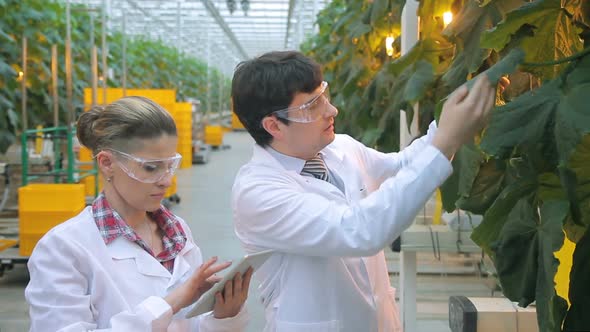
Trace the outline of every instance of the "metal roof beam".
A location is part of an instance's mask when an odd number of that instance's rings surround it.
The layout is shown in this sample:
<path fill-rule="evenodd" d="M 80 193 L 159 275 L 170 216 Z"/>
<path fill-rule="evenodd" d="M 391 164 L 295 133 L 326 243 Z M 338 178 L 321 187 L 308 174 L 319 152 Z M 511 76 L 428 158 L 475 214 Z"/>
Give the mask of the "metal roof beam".
<path fill-rule="evenodd" d="M 293 11 L 296 4 L 296 0 L 289 0 L 289 5 L 287 19 L 287 26 L 286 30 L 284 47 L 286 48 L 288 47 L 289 33 L 289 32 L 291 28 L 291 20 L 293 15 Z"/>
<path fill-rule="evenodd" d="M 220 15 L 218 11 L 210 0 L 201 0 L 211 15 L 222 29 L 223 29 L 227 36 L 234 45 L 244 60 L 248 59 L 249 57 L 243 47 L 225 21 Z"/>

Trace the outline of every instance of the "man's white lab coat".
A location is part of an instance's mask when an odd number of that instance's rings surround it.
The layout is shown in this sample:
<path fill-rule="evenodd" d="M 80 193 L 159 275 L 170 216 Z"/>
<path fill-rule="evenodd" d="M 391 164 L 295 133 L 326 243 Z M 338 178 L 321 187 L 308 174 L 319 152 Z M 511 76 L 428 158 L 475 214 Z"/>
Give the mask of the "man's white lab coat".
<path fill-rule="evenodd" d="M 336 135 L 335 141 L 321 151 L 329 170 L 341 179 L 344 185 L 344 193 L 328 182 L 300 175 L 297 171 L 286 169 L 266 150 L 256 144 L 251 161 L 240 169 L 233 187 L 232 203 L 236 233 L 247 253 L 273 248 L 278 251 L 255 273 L 255 278 L 261 281 L 260 289 L 267 320 L 265 332 L 398 332 L 402 330 L 395 298 L 395 290 L 390 284 L 383 248 L 389 244 L 407 228 L 432 194 L 452 172 L 449 160 L 437 149 L 430 144 L 437 126 L 432 124 L 428 134 L 400 153 L 384 154 L 368 148 L 346 135 Z"/>

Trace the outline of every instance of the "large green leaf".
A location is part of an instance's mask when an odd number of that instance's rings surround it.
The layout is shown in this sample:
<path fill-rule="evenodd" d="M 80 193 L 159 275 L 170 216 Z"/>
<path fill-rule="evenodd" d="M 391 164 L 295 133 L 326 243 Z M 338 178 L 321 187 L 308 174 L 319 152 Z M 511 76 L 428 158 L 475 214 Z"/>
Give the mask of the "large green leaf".
<path fill-rule="evenodd" d="M 421 99 L 434 81 L 435 77 L 433 67 L 431 63 L 424 60 L 418 60 L 413 68 L 413 73 L 408 80 L 406 85 L 404 89 L 404 100 L 410 103 L 414 103 Z"/>
<path fill-rule="evenodd" d="M 551 201 L 543 202 L 537 214 L 534 199 L 526 197 L 519 200 L 512 210 L 496 241 L 492 246 L 495 264 L 504 295 L 513 301 L 518 301 L 519 305 L 525 307 L 536 300 L 537 314 L 540 331 L 561 331 L 561 325 L 568 304 L 556 294 L 553 281 L 557 270 L 558 262 L 553 253 L 560 249 L 563 243 L 562 223 L 568 212 L 569 207 L 566 201 Z"/>
<path fill-rule="evenodd" d="M 471 238 L 476 243 L 489 255 L 493 257 L 494 253 L 491 250 L 492 245 L 498 238 L 500 232 L 507 220 L 509 214 L 520 199 L 534 194 L 537 188 L 537 176 L 534 170 L 530 166 L 528 161 L 521 158 L 508 159 L 503 181 L 503 187 L 499 194 L 492 204 L 485 213 L 482 222 L 472 233 Z"/>
<path fill-rule="evenodd" d="M 501 21 L 506 13 L 522 4 L 521 0 L 496 0 L 482 7 L 475 1 L 468 1 L 461 11 L 445 31 L 445 34 L 457 43 L 459 51 L 450 69 L 445 73 L 444 78 L 448 85 L 453 89 L 459 86 L 467 79 L 467 75 L 476 72 L 482 65 L 485 59 L 489 57 L 490 51 L 484 46 L 480 46 L 480 40 L 482 33 L 496 24 Z"/>
<path fill-rule="evenodd" d="M 579 142 L 582 136 L 590 133 L 590 112 L 588 112 L 588 96 L 590 92 L 590 56 L 586 56 L 571 66 L 577 70 L 572 71 L 565 79 L 562 95 L 557 108 L 557 112 L 555 122 L 555 138 L 560 156 L 560 160 L 565 161 L 569 159 L 571 153 Z"/>
<path fill-rule="evenodd" d="M 526 62 L 544 62 L 559 59 L 573 54 L 580 50 L 582 45 L 578 37 L 579 30 L 574 27 L 571 15 L 562 8 L 562 0 L 535 0 L 509 13 L 504 21 L 483 35 L 481 42 L 482 47 L 491 48 L 500 51 L 505 47 L 523 26 L 530 26 L 534 28 L 532 36 L 519 36 L 520 40 L 516 42 L 527 51 Z M 550 78 L 559 72 L 557 67 L 546 66 L 534 70 L 543 74 L 544 78 Z"/>
<path fill-rule="evenodd" d="M 489 154 L 500 157 L 505 157 L 517 144 L 534 144 L 537 142 L 550 139 L 547 135 L 549 121 L 555 116 L 555 112 L 561 95 L 558 82 L 553 81 L 543 85 L 541 88 L 522 95 L 506 105 L 499 107 L 494 111 L 489 125 L 486 130 L 481 143 L 482 149 Z"/>
<path fill-rule="evenodd" d="M 456 202 L 463 197 L 469 196 L 474 180 L 479 172 L 480 166 L 484 158 L 484 156 L 478 148 L 473 144 L 468 144 L 461 147 L 459 151 L 455 155 L 452 162 L 453 170 L 453 174 L 445 182 L 441 187 L 443 208 L 448 212 L 454 211 L 457 207 Z"/>
<path fill-rule="evenodd" d="M 458 208 L 478 214 L 484 214 L 493 203 L 500 193 L 503 187 L 505 170 L 504 163 L 495 159 L 492 159 L 482 162 L 477 169 L 479 169 L 471 185 L 470 190 L 462 193 L 461 197 L 457 200 L 456 204 Z"/>

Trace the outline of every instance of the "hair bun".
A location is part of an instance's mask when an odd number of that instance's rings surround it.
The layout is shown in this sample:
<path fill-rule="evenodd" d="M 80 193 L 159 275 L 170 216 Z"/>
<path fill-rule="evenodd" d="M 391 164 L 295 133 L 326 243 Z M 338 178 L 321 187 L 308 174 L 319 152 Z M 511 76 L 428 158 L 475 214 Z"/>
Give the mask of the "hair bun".
<path fill-rule="evenodd" d="M 77 125 L 77 136 L 80 143 L 91 150 L 95 152 L 97 140 L 94 134 L 94 123 L 99 119 L 104 108 L 100 106 L 96 106 L 88 111 L 81 114 L 78 120 Z"/>

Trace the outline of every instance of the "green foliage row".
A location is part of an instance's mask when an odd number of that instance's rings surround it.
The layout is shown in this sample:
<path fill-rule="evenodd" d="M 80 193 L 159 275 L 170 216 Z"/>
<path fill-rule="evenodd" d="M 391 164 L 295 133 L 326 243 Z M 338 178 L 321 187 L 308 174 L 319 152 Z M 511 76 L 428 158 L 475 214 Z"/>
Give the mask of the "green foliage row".
<path fill-rule="evenodd" d="M 424 133 L 437 107 L 450 92 L 473 77 L 491 68 L 498 71 L 494 65 L 517 47 L 525 52 L 524 63 L 509 77 L 512 83 L 504 92 L 498 92 L 497 104 L 488 127 L 474 142 L 463 147 L 453 159 L 454 173 L 442 187 L 444 208 L 449 211 L 459 208 L 485 216 L 482 224 L 473 231 L 472 238 L 493 259 L 504 295 L 526 307 L 535 300 L 540 331 L 575 331 L 590 330 L 590 317 L 581 309 L 590 304 L 590 281 L 588 248 L 590 240 L 590 110 L 586 99 L 590 92 L 590 2 L 583 0 L 419 0 L 420 39 L 408 53 L 400 57 L 388 58 L 385 53 L 385 37 L 392 32 L 400 41 L 400 16 L 405 0 L 375 0 L 369 1 L 335 0 L 318 16 L 319 34 L 309 39 L 304 46 L 307 53 L 323 64 L 334 104 L 340 109 L 337 128 L 385 152 L 399 149 L 400 110 L 419 113 L 419 129 Z M 563 244 L 565 236 L 576 244 L 570 277 L 569 294 L 570 307 L 555 291 L 554 280 L 559 262 L 553 255 Z M 455 18 L 447 28 L 443 27 L 442 14 L 451 9 Z"/>
<path fill-rule="evenodd" d="M 58 80 L 60 124 L 64 124 L 67 118 L 66 103 L 65 56 L 66 24 L 66 5 L 61 1 L 33 0 L 0 0 L 0 85 L 0 153 L 4 153 L 15 140 L 22 127 L 21 110 L 21 83 L 17 75 L 22 69 L 22 38 L 26 37 L 28 41 L 27 78 L 27 113 L 29 129 L 38 125 L 53 126 L 51 87 L 51 46 L 58 45 Z M 201 100 L 202 109 L 207 109 L 207 64 L 168 45 L 165 40 L 150 40 L 142 37 L 128 38 L 126 44 L 127 88 L 157 88 L 176 89 L 179 102 L 192 97 Z M 91 30 L 94 30 L 95 43 L 98 47 L 99 73 L 102 73 L 100 48 L 102 24 L 100 15 L 90 13 L 83 5 L 71 5 L 71 29 L 73 92 L 73 102 L 76 115 L 83 111 L 83 89 L 91 86 Z M 107 35 L 108 51 L 108 66 L 114 74 L 108 81 L 108 87 L 121 87 L 123 74 L 123 36 L 119 31 Z M 216 69 L 210 69 L 210 110 L 228 109 L 229 80 Z M 95 15 L 92 25 L 90 15 Z M 219 93 L 224 97 L 220 102 Z"/>

